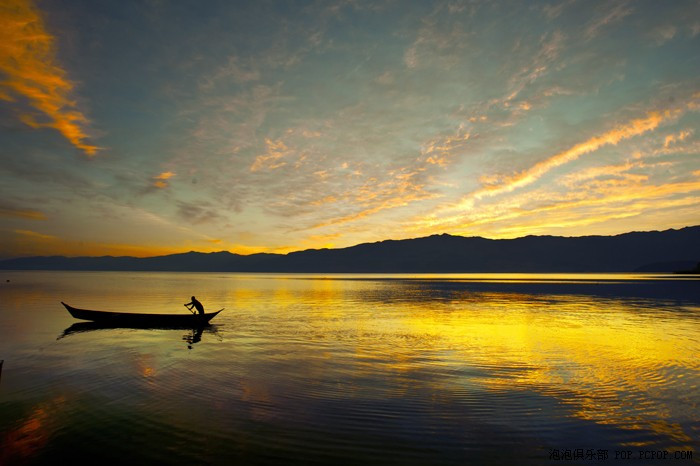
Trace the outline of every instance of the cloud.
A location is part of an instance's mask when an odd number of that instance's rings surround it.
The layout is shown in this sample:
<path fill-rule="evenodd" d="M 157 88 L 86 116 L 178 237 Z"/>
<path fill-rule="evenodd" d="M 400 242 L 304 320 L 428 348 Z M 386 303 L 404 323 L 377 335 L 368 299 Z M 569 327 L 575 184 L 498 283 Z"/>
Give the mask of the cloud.
<path fill-rule="evenodd" d="M 179 166 L 198 172 L 211 164 L 246 150 L 258 150 L 261 129 L 269 113 L 277 108 L 284 99 L 279 95 L 280 85 L 270 86 L 255 84 L 251 88 L 230 94 L 207 90 L 204 94 L 189 102 L 181 112 L 180 117 L 195 120 L 194 129 L 181 144 L 180 154 L 175 162 Z"/>
<path fill-rule="evenodd" d="M 218 210 L 217 210 L 208 202 L 199 203 L 180 201 L 177 202 L 179 216 L 191 224 L 196 224 L 209 223 L 223 219 Z"/>
<path fill-rule="evenodd" d="M 636 167 L 640 167 L 643 165 L 640 161 L 635 163 L 627 161 L 626 163 L 616 165 L 594 166 L 568 174 L 559 179 L 559 183 L 570 188 L 580 185 L 580 183 L 589 181 L 593 179 L 604 177 L 609 178 L 622 176 L 631 169 Z"/>
<path fill-rule="evenodd" d="M 419 227 L 433 231 L 443 228 L 458 228 L 474 224 L 481 217 L 486 223 L 505 216 L 521 216 L 533 209 L 523 206 L 523 201 L 533 194 L 526 192 L 509 200 L 503 198 L 490 205 L 485 203 L 487 199 L 519 190 L 532 184 L 556 168 L 578 159 L 584 155 L 595 152 L 606 146 L 615 145 L 621 142 L 657 129 L 660 125 L 679 118 L 686 110 L 695 110 L 697 97 L 693 96 L 685 105 L 668 109 L 648 112 L 645 117 L 633 119 L 610 130 L 595 136 L 544 159 L 513 175 L 502 175 L 498 174 L 484 175 L 480 178 L 482 186 L 465 196 L 457 203 L 441 207 L 426 217 L 417 219 Z M 609 168 L 608 180 L 589 181 L 603 175 L 605 170 L 593 169 L 576 174 L 570 174 L 563 177 L 559 183 L 570 186 L 586 180 L 591 188 L 610 189 L 631 183 L 636 186 L 648 179 L 645 175 L 622 174 L 634 166 L 641 167 L 641 162 Z M 664 138 L 664 150 L 668 151 L 668 146 L 689 136 L 690 132 L 682 131 Z M 556 198 L 557 193 L 548 192 L 543 196 L 549 201 Z M 680 184 L 669 184 L 669 193 L 679 189 Z M 592 198 L 609 198 L 602 191 Z M 643 196 L 632 192 L 624 196 Z M 649 194 L 658 193 L 662 187 Z M 590 191 L 584 196 L 590 196 Z M 477 207 L 477 201 L 482 201 Z"/>
<path fill-rule="evenodd" d="M 74 146 L 90 156 L 94 155 L 101 149 L 88 142 L 87 128 L 90 122 L 84 114 L 76 108 L 76 103 L 70 98 L 74 85 L 67 77 L 67 72 L 56 63 L 56 39 L 48 32 L 37 8 L 28 0 L 7 0 L 0 9 L 0 70 L 7 79 L 0 81 L 0 99 L 17 103 L 21 108 L 22 104 L 18 99 L 25 100 L 33 110 L 26 109 L 19 115 L 20 120 L 32 128 L 52 128 L 57 130 Z"/>
<path fill-rule="evenodd" d="M 425 165 L 416 167 L 400 169 L 387 173 L 388 177 L 380 179 L 371 176 L 359 189 L 347 192 L 342 196 L 345 201 L 344 207 L 348 208 L 353 211 L 349 214 L 338 216 L 324 220 L 310 228 L 313 229 L 331 226 L 335 226 L 363 219 L 383 211 L 405 206 L 418 201 L 433 199 L 442 196 L 428 189 L 427 182 L 422 175 L 426 169 Z M 335 198 L 328 201 L 336 202 Z M 423 162 L 429 166 L 429 162 Z"/>
<path fill-rule="evenodd" d="M 694 22 L 690 27 L 690 34 L 693 38 L 700 34 L 700 22 Z"/>
<path fill-rule="evenodd" d="M 431 140 L 425 144 L 421 150 L 421 153 L 426 163 L 443 167 L 447 167 L 451 162 L 454 157 L 456 151 L 463 149 L 471 138 L 471 133 L 466 124 L 462 123 L 453 134 L 436 138 Z"/>
<path fill-rule="evenodd" d="M 413 69 L 417 67 L 419 62 L 418 61 L 417 48 L 418 44 L 414 44 L 405 51 L 403 59 L 405 64 L 409 69 Z"/>
<path fill-rule="evenodd" d="M 251 173 L 265 169 L 268 170 L 272 170 L 285 166 L 287 162 L 280 160 L 293 153 L 285 144 L 282 140 L 273 140 L 265 138 L 266 154 L 258 155 L 250 168 Z"/>
<path fill-rule="evenodd" d="M 230 86 L 231 82 L 240 84 L 243 83 L 252 82 L 260 80 L 261 74 L 254 63 L 243 64 L 241 59 L 236 56 L 230 56 L 225 64 L 213 73 L 203 78 L 200 84 L 200 88 L 204 91 L 210 91 L 218 85 Z"/>
<path fill-rule="evenodd" d="M 18 235 L 38 240 L 53 240 L 58 239 L 52 235 L 48 235 L 36 232 L 29 230 L 13 230 Z"/>
<path fill-rule="evenodd" d="M 668 148 L 672 144 L 683 141 L 692 134 L 692 130 L 684 130 L 675 134 L 671 134 L 666 136 L 664 142 L 664 148 Z"/>
<path fill-rule="evenodd" d="M 527 191 L 491 204 L 485 204 L 462 215 L 443 219 L 437 223 L 431 218 L 408 225 L 408 229 L 422 234 L 445 231 L 447 227 L 454 234 L 484 234 L 490 237 L 513 237 L 547 232 L 551 234 L 556 229 L 587 226 L 601 224 L 611 220 L 642 216 L 654 211 L 670 211 L 682 207 L 694 209 L 682 217 L 679 211 L 675 216 L 678 223 L 692 224 L 700 206 L 700 181 L 695 180 L 658 184 L 649 183 L 649 176 L 624 173 L 624 166 L 597 167 L 579 177 L 574 175 L 565 181 L 568 189 L 564 192 L 556 191 L 549 186 L 533 191 Z M 613 175 L 605 175 L 607 168 Z"/>
<path fill-rule="evenodd" d="M 601 135 L 593 137 L 552 156 L 515 175 L 499 177 L 497 182 L 491 183 L 472 194 L 467 200 L 477 199 L 487 196 L 492 196 L 517 189 L 532 183 L 553 169 L 577 159 L 582 155 L 596 151 L 605 145 L 616 145 L 621 141 L 655 129 L 664 121 L 677 116 L 678 111 L 667 110 L 662 112 L 650 112 L 646 117 L 632 120 Z"/>
<path fill-rule="evenodd" d="M 421 26 L 417 31 L 415 41 L 404 51 L 403 62 L 408 69 L 415 69 L 433 63 L 444 69 L 448 69 L 460 61 L 472 33 L 470 28 L 466 27 L 460 14 L 461 10 L 447 7 L 447 13 L 443 5 L 438 5 L 432 12 L 421 20 Z"/>
<path fill-rule="evenodd" d="M 395 83 L 395 78 L 394 74 L 390 71 L 386 71 L 375 78 L 374 81 L 379 84 L 387 86 Z M 413 64 L 415 58 L 410 60 Z M 414 66 L 410 66 L 407 62 L 407 66 L 412 67 Z M 414 65 L 415 67 L 415 62 Z"/>
<path fill-rule="evenodd" d="M 511 78 L 509 84 L 509 93 L 502 101 L 494 100 L 492 104 L 501 104 L 505 106 L 509 106 L 511 101 L 515 99 L 529 86 L 539 79 L 546 75 L 552 65 L 559 57 L 563 49 L 566 37 L 561 31 L 556 30 L 551 33 L 543 35 L 540 40 L 540 48 L 536 54 L 532 57 L 528 57 L 528 62 L 517 72 Z"/>
<path fill-rule="evenodd" d="M 176 175 L 175 173 L 168 171 L 166 171 L 152 178 L 156 181 L 154 181 L 153 186 L 157 187 L 158 188 L 165 188 L 170 185 L 166 181 Z"/>
<path fill-rule="evenodd" d="M 560 16 L 562 12 L 574 2 L 574 0 L 570 0 L 566 1 L 559 1 L 553 4 L 543 5 L 542 10 L 545 15 L 549 20 L 553 20 Z"/>
<path fill-rule="evenodd" d="M 141 244 L 119 244 L 113 243 L 72 240 L 67 238 L 44 234 L 29 230 L 0 230 L 0 257 L 22 257 L 42 255 L 91 256 L 111 255 L 118 256 L 127 255 L 141 257 L 170 254 L 187 251 L 192 248 Z"/>
<path fill-rule="evenodd" d="M 33 210 L 12 208 L 14 207 L 0 205 L 0 217 L 17 218 L 35 220 L 46 220 L 46 215 L 42 212 Z"/>
<path fill-rule="evenodd" d="M 633 9 L 628 6 L 627 2 L 618 2 L 616 3 L 604 3 L 605 6 L 612 5 L 609 9 L 590 22 L 585 30 L 584 35 L 588 40 L 595 38 L 599 33 L 599 31 L 605 27 L 615 23 L 621 20 L 632 13 Z"/>
<path fill-rule="evenodd" d="M 667 42 L 671 40 L 676 36 L 677 30 L 673 25 L 666 25 L 662 26 L 655 27 L 651 32 L 651 36 L 657 45 L 662 45 Z"/>

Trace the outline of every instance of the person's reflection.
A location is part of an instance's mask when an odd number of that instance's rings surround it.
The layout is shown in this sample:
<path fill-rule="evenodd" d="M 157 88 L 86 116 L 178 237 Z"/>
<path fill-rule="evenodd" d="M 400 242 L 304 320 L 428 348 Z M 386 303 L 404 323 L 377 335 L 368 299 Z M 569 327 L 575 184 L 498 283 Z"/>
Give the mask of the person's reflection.
<path fill-rule="evenodd" d="M 203 327 L 198 327 L 191 329 L 190 333 L 183 335 L 183 340 L 187 342 L 188 349 L 192 350 L 192 345 L 197 343 L 201 341 L 201 337 L 204 329 Z"/>

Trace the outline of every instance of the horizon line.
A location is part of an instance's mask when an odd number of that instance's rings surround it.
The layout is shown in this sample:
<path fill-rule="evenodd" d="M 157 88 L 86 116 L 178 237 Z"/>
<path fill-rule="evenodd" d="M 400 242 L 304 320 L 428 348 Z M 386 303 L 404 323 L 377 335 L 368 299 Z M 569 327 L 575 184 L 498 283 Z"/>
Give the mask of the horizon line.
<path fill-rule="evenodd" d="M 257 255 L 264 255 L 287 256 L 292 254 L 310 251 L 320 251 L 341 250 L 348 249 L 360 246 L 388 242 L 411 241 L 440 236 L 448 236 L 458 238 L 473 239 L 482 239 L 492 241 L 511 241 L 520 239 L 533 237 L 566 238 L 614 237 L 638 233 L 658 233 L 670 231 L 677 231 L 689 228 L 695 228 L 700 227 L 700 223 L 695 225 L 687 225 L 682 227 L 651 230 L 633 230 L 615 234 L 607 235 L 582 235 L 578 236 L 550 235 L 545 234 L 539 235 L 533 234 L 509 238 L 490 238 L 482 236 L 466 236 L 447 233 L 438 233 L 430 235 L 410 238 L 396 239 L 389 238 L 381 240 L 364 242 L 349 246 L 333 248 L 313 248 L 301 249 L 284 253 L 266 252 L 258 252 L 247 254 L 236 253 L 228 250 L 223 250 L 207 252 L 203 252 L 194 250 L 149 256 L 117 255 L 62 255 L 58 254 L 52 255 L 18 256 L 0 258 L 0 262 L 12 260 L 36 258 L 59 258 L 59 257 L 71 259 L 78 258 L 124 258 L 145 259 L 190 254 L 194 253 L 204 255 L 226 253 L 239 256 L 246 257 Z"/>

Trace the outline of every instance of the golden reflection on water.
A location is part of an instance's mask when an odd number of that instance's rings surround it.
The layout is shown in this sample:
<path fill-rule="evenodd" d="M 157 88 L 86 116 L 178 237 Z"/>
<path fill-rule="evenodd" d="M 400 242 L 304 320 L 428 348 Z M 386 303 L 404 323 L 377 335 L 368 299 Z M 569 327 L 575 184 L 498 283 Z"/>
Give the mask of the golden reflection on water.
<path fill-rule="evenodd" d="M 3 434 L 0 451 L 0 464 L 19 464 L 30 459 L 45 446 L 51 436 L 57 428 L 56 418 L 66 400 L 64 396 L 58 396 L 50 400 L 40 403 L 33 408 L 26 417 L 17 422 L 14 427 Z"/>
<path fill-rule="evenodd" d="M 156 376 L 157 372 L 155 365 L 155 355 L 151 354 L 139 354 L 134 358 L 134 362 L 136 371 L 142 378 L 146 379 L 150 379 Z"/>
<path fill-rule="evenodd" d="M 452 362 L 457 362 L 461 358 L 492 369 L 491 374 L 498 373 L 499 368 L 528 368 L 508 373 L 508 377 L 488 376 L 479 381 L 492 390 L 531 390 L 556 397 L 571 407 L 574 416 L 604 424 L 612 424 L 627 428 L 649 429 L 667 436 L 687 447 L 692 438 L 676 423 L 670 423 L 664 419 L 681 417 L 688 404 L 693 402 L 695 386 L 687 386 L 687 391 L 678 390 L 683 374 L 675 375 L 668 370 L 677 367 L 692 371 L 698 370 L 698 353 L 686 349 L 697 348 L 697 343 L 687 336 L 696 334 L 690 323 L 686 332 L 679 328 L 679 322 L 647 319 L 632 315 L 629 308 L 608 303 L 604 309 L 581 312 L 580 300 L 562 301 L 557 304 L 556 313 L 546 313 L 546 319 L 524 296 L 512 296 L 507 317 L 489 315 L 486 310 L 446 320 L 442 314 L 436 315 L 428 309 L 422 308 L 405 321 L 416 333 L 440 337 L 441 345 L 459 349 Z M 655 397 L 665 398 L 664 393 L 673 397 L 668 403 L 658 403 Z M 668 392 L 670 384 L 675 386 L 674 393 Z"/>
<path fill-rule="evenodd" d="M 426 364 L 432 367 L 449 367 L 457 371 L 466 367 L 481 369 L 478 375 L 420 381 L 444 389 L 445 385 L 478 384 L 492 392 L 528 391 L 555 398 L 569 408 L 572 417 L 627 429 L 649 430 L 671 439 L 678 448 L 692 448 L 692 438 L 675 419 L 692 420 L 687 407 L 698 407 L 697 373 L 699 368 L 698 322 L 677 313 L 664 319 L 664 309 L 644 308 L 644 303 L 591 296 L 541 296 L 518 293 L 487 292 L 455 294 L 444 300 L 432 300 L 430 290 L 424 293 L 418 285 L 403 283 L 400 292 L 385 289 L 387 284 L 350 283 L 338 280 L 316 279 L 306 281 L 302 288 L 285 279 L 276 284 L 271 298 L 275 314 L 288 313 L 295 326 L 307 325 L 313 327 L 300 330 L 307 338 L 325 340 L 334 337 L 348 337 L 354 343 L 355 375 L 361 378 L 364 370 L 370 378 L 379 362 L 382 370 L 396 374 L 422 370 Z M 230 295 L 234 301 L 260 300 L 265 290 L 238 288 Z M 352 303 L 352 288 L 361 288 L 363 300 Z M 532 279 L 510 274 L 509 280 Z M 567 280 L 581 277 L 555 277 Z M 357 310 L 364 304 L 366 311 Z M 314 370 L 310 366 L 299 370 Z"/>
<path fill-rule="evenodd" d="M 198 414 L 207 426 L 220 416 L 224 425 L 231 425 L 224 406 L 234 407 L 253 420 L 273 423 L 288 416 L 309 416 L 308 426 L 316 426 L 312 408 L 322 412 L 327 401 L 341 401 L 356 421 L 373 413 L 352 410 L 353 401 L 377 401 L 371 407 L 392 406 L 394 416 L 410 419 L 414 403 L 436 404 L 436 416 L 444 415 L 442 409 L 462 400 L 478 419 L 494 400 L 503 401 L 508 416 L 533 422 L 523 430 L 557 426 L 562 411 L 546 411 L 552 406 L 563 407 L 567 418 L 640 433 L 623 437 L 629 446 L 649 445 L 693 449 L 700 397 L 700 330 L 698 305 L 673 300 L 623 296 L 592 291 L 581 292 L 578 283 L 623 282 L 631 278 L 617 274 L 591 275 L 489 274 L 485 276 L 353 276 L 222 274 L 106 274 L 46 275 L 36 274 L 34 284 L 5 288 L 1 305 L 15 314 L 37 302 L 44 313 L 28 314 L 23 319 L 5 318 L 24 330 L 55 321 L 59 331 L 74 322 L 57 302 L 70 296 L 78 307 L 172 312 L 194 293 L 208 309 L 227 307 L 213 322 L 219 330 L 192 337 L 179 331 L 105 331 L 59 340 L 54 348 L 63 361 L 63 351 L 72 347 L 80 374 L 99 374 L 125 385 L 115 390 L 118 396 L 139 398 L 139 387 L 161 399 L 181 399 L 186 406 L 205 400 L 217 408 L 213 413 Z M 49 409 L 41 405 L 9 431 L 3 443 L 27 456 L 42 445 Z M 83 384 L 110 393 L 94 376 Z M 89 365 L 102 358 L 110 365 L 104 370 Z M 542 289 L 535 285 L 559 283 L 561 287 Z M 19 338 L 21 331 L 8 333 L 8 339 Z"/>

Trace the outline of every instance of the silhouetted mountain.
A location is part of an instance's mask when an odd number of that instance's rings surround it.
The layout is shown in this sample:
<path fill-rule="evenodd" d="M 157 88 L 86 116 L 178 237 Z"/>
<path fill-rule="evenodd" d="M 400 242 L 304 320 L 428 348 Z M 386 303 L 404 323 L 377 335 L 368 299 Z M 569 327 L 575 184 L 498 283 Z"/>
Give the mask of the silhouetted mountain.
<path fill-rule="evenodd" d="M 683 274 L 700 274 L 700 262 L 698 262 L 694 267 L 690 267 L 685 269 L 678 270 L 674 273 Z"/>
<path fill-rule="evenodd" d="M 691 260 L 689 261 L 681 261 L 659 262 L 644 265 L 634 270 L 636 272 L 669 272 L 684 271 L 694 269 L 696 262 Z"/>
<path fill-rule="evenodd" d="M 389 240 L 339 249 L 313 249 L 285 254 L 264 254 L 240 255 L 227 252 L 203 253 L 196 252 L 145 258 L 123 257 L 30 257 L 0 261 L 0 269 L 176 271 L 300 272 L 577 272 L 613 272 L 636 271 L 669 272 L 685 268 L 697 263 L 700 258 L 700 225 L 676 230 L 628 233 L 615 236 L 558 237 L 554 236 L 530 236 L 514 239 L 494 240 L 477 237 L 463 237 L 444 234 L 408 240 Z"/>

